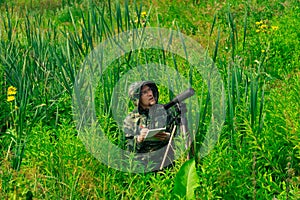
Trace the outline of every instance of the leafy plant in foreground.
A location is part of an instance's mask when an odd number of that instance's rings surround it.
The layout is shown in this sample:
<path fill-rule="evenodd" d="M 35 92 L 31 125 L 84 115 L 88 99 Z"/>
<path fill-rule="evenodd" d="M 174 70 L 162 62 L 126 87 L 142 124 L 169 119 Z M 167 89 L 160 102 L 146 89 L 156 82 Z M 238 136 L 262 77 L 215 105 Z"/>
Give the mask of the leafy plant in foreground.
<path fill-rule="evenodd" d="M 199 178 L 197 174 L 196 168 L 195 161 L 194 159 L 190 159 L 190 160 L 184 163 L 176 175 L 175 180 L 174 178 L 175 183 L 173 192 L 174 198 L 179 199 L 193 199 L 195 198 L 195 194 L 194 194 L 196 189 L 199 185 Z"/>

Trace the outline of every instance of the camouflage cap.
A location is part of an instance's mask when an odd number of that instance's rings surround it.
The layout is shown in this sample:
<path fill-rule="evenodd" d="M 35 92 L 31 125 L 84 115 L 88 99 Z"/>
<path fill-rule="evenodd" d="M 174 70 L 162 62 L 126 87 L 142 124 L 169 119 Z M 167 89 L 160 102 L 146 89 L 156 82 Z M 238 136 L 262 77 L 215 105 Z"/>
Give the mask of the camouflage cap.
<path fill-rule="evenodd" d="M 143 83 L 143 81 L 139 81 L 141 82 L 136 82 L 132 83 L 129 87 L 128 94 L 131 100 L 134 101 L 139 99 L 140 93 L 140 89 Z"/>

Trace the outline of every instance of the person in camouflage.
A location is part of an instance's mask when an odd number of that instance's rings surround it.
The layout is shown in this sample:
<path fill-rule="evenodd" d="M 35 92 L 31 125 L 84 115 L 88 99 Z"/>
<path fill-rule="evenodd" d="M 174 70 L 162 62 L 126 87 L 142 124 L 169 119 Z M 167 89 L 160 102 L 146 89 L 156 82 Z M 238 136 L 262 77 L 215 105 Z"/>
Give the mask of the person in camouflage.
<path fill-rule="evenodd" d="M 127 148 L 130 152 L 143 153 L 152 152 L 157 150 L 165 146 L 169 142 L 172 125 L 171 126 L 170 122 L 172 118 L 172 113 L 164 109 L 163 105 L 158 104 L 159 92 L 157 87 L 155 83 L 151 81 L 143 81 L 139 82 L 136 82 L 130 85 L 129 90 L 129 96 L 134 103 L 137 108 L 127 116 L 124 121 L 124 130 Z M 148 140 L 146 137 L 149 129 L 162 128 L 163 126 L 167 129 L 155 135 L 152 139 Z"/>

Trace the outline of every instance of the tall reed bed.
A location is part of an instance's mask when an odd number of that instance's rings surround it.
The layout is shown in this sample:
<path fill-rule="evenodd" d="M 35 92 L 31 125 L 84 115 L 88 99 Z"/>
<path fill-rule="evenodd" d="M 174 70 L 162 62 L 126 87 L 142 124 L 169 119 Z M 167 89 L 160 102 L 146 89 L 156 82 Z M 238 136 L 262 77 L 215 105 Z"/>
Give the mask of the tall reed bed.
<path fill-rule="evenodd" d="M 13 151 L 13 165 L 14 169 L 19 170 L 27 140 L 30 134 L 30 130 L 36 121 L 42 120 L 47 124 L 53 123 L 58 124 L 58 118 L 66 117 L 71 121 L 72 117 L 66 115 L 70 114 L 70 103 L 64 107 L 58 104 L 61 98 L 68 100 L 72 94 L 73 84 L 77 70 L 80 66 L 83 59 L 102 39 L 115 34 L 114 27 L 118 27 L 118 31 L 123 30 L 124 26 L 118 17 L 121 17 L 120 5 L 116 5 L 117 16 L 112 16 L 112 12 L 104 9 L 110 8 L 110 1 L 107 6 L 102 7 L 97 7 L 92 4 L 88 5 L 88 12 L 84 12 L 82 9 L 78 8 L 80 15 L 75 19 L 71 11 L 67 12 L 71 22 L 65 27 L 56 25 L 54 21 L 49 19 L 44 20 L 42 15 L 38 14 L 32 14 L 27 10 L 15 15 L 15 8 L 7 6 L 5 12 L 1 12 L 1 26 L 3 29 L 1 32 L 1 65 L 3 92 L 3 96 L 6 95 L 5 88 L 12 86 L 17 88 L 16 101 L 16 116 L 13 123 L 10 119 L 13 119 L 8 116 L 1 119 L 3 128 L 13 130 L 16 132 L 5 136 L 13 141 L 14 145 L 10 146 L 6 151 Z M 129 13 L 128 3 L 127 1 L 126 8 L 127 29 L 131 23 Z M 106 80 L 103 85 L 109 89 L 112 84 Z M 105 95 L 106 99 L 111 94 L 107 93 Z M 117 22 L 115 23 L 115 17 L 117 17 Z M 106 17 L 108 12 L 110 17 Z M 110 91 L 105 89 L 105 93 Z M 113 75 L 119 74 L 114 72 Z"/>
<path fill-rule="evenodd" d="M 112 118 L 112 103 L 111 98 L 114 88 L 123 75 L 138 65 L 154 62 L 171 66 L 186 76 L 192 86 L 196 86 L 200 104 L 199 128 L 193 144 L 196 151 L 194 155 L 196 163 L 187 162 L 175 180 L 176 173 L 186 158 L 177 161 L 175 167 L 156 174 L 130 174 L 119 172 L 103 165 L 89 155 L 76 136 L 71 109 L 71 97 L 73 93 L 73 83 L 84 58 L 100 43 L 110 37 L 124 31 L 149 26 L 157 26 L 151 15 L 151 7 L 147 10 L 140 4 L 131 4 L 128 0 L 118 4 L 111 1 L 98 4 L 92 0 L 87 4 L 74 4 L 61 8 L 60 12 L 65 14 L 49 20 L 46 15 L 35 14 L 28 11 L 16 13 L 14 7 L 6 7 L 5 12 L 1 12 L 0 31 L 1 40 L 0 53 L 0 64 L 1 86 L 0 97 L 7 100 L 8 86 L 16 87 L 15 100 L 1 102 L 0 130 L 1 168 L 8 163 L 21 175 L 17 180 L 11 171 L 2 177 L 2 187 L 8 198 L 14 195 L 24 196 L 32 191 L 38 198 L 151 198 L 171 198 L 173 192 L 184 196 L 183 187 L 198 199 L 209 199 L 222 198 L 227 199 L 296 198 L 299 193 L 299 184 L 296 179 L 299 174 L 299 148 L 298 127 L 295 114 L 287 109 L 284 113 L 288 120 L 284 120 L 279 116 L 280 111 L 273 113 L 281 105 L 271 106 L 266 101 L 278 102 L 269 93 L 281 99 L 278 89 L 277 96 L 270 91 L 270 64 L 262 52 L 270 49 L 260 49 L 251 23 L 255 22 L 250 13 L 251 6 L 246 7 L 242 24 L 238 22 L 233 11 L 226 8 L 211 21 L 210 40 L 215 40 L 212 59 L 222 74 L 226 93 L 226 121 L 218 142 L 210 154 L 203 158 L 199 152 L 209 125 L 212 99 L 199 74 L 181 58 L 171 54 L 154 50 L 145 50 L 128 53 L 111 64 L 100 79 L 96 97 L 97 107 L 97 116 L 111 140 L 118 145 L 122 142 L 122 132 Z M 24 168 L 32 165 L 32 176 L 25 180 L 35 180 L 30 183 L 21 181 L 25 176 L 22 171 L 22 162 L 25 158 Z M 183 184 L 179 183 L 190 169 L 197 170 L 189 183 L 186 178 Z M 163 95 L 162 102 L 167 103 L 175 94 L 168 93 L 162 86 Z M 14 181 L 24 186 L 19 193 L 17 184 L 10 186 Z M 288 83 L 296 84 L 298 79 L 294 78 Z M 31 152 L 28 160 L 25 155 L 26 150 Z M 290 92 L 295 96 L 296 90 L 291 87 Z M 30 158 L 40 164 L 30 164 Z M 63 0 L 63 5 L 72 3 Z M 270 116 L 280 123 L 274 122 Z M 127 105 L 129 110 L 133 105 Z M 283 103 L 287 107 L 292 105 Z"/>
<path fill-rule="evenodd" d="M 278 27 L 270 25 L 271 22 L 253 21 L 246 8 L 243 24 L 238 25 L 233 13 L 229 10 L 227 14 L 227 21 L 228 27 L 224 29 L 228 37 L 225 44 L 227 56 L 218 54 L 215 60 L 224 73 L 224 80 L 226 80 L 227 108 L 227 112 L 226 123 L 224 127 L 224 132 L 221 136 L 219 146 L 206 158 L 201 161 L 199 167 L 200 181 L 203 181 L 203 185 L 200 185 L 199 198 L 210 198 L 221 197 L 226 199 L 239 198 L 239 199 L 246 198 L 258 199 L 263 198 L 290 198 L 291 194 L 295 199 L 298 195 L 295 185 L 296 178 L 292 181 L 294 188 L 292 193 L 284 180 L 291 175 L 285 169 L 287 163 L 289 167 L 291 163 L 275 153 L 282 150 L 285 154 L 291 155 L 292 149 L 297 148 L 293 145 L 284 144 L 283 140 L 277 140 L 272 146 L 270 137 L 283 133 L 277 133 L 276 129 L 272 131 L 272 124 L 277 122 L 265 117 L 274 111 L 269 110 L 268 100 L 273 98 L 270 94 L 271 89 L 269 87 L 273 76 L 278 76 L 274 71 L 278 69 L 270 69 L 269 55 L 274 53 L 275 44 L 270 41 Z M 216 42 L 216 47 L 220 46 L 218 36 Z M 256 25 L 261 24 L 259 29 L 255 29 Z M 297 156 L 293 156 L 294 162 L 297 160 Z M 237 192 L 233 188 L 241 187 Z M 212 161 L 219 163 L 215 166 Z M 274 161 L 278 157 L 278 164 Z M 258 42 L 254 41 L 257 36 Z M 268 31 L 268 35 L 263 33 Z M 219 53 L 217 47 L 215 51 Z M 292 158 L 289 156 L 288 161 Z M 264 28 L 268 30 L 260 30 Z"/>

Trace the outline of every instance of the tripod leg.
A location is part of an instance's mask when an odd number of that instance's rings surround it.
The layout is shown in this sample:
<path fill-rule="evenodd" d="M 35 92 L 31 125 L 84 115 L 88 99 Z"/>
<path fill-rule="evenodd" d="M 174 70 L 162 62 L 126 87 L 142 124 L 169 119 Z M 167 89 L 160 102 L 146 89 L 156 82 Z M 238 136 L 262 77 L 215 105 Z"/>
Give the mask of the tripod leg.
<path fill-rule="evenodd" d="M 169 141 L 169 142 L 166 149 L 162 162 L 160 168 L 161 171 L 163 167 L 168 153 L 173 139 L 176 128 L 176 124 L 173 128 Z"/>

